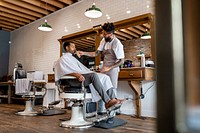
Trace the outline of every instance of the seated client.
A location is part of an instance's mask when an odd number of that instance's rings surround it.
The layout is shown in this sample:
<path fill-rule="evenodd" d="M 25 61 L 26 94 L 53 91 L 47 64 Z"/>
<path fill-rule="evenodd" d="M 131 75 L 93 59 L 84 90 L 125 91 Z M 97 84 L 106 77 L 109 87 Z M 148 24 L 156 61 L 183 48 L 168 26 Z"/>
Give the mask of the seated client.
<path fill-rule="evenodd" d="M 105 103 L 105 108 L 107 109 L 117 104 L 121 104 L 122 102 L 122 100 L 117 99 L 115 93 L 114 93 L 112 84 L 110 79 L 107 75 L 100 73 L 96 73 L 92 71 L 91 71 L 81 63 L 73 56 L 76 52 L 75 44 L 70 42 L 64 42 L 63 45 L 63 47 L 66 52 L 62 57 L 55 62 L 54 67 L 55 75 L 55 79 L 56 81 L 60 79 L 63 76 L 74 76 L 78 79 L 77 82 L 73 82 L 72 84 L 81 86 L 82 81 L 84 81 L 84 85 L 87 86 L 92 83 L 93 87 L 92 86 L 91 90 L 93 99 L 94 98 L 100 96 L 101 98 Z M 92 90 L 92 88 L 93 88 L 95 90 Z"/>

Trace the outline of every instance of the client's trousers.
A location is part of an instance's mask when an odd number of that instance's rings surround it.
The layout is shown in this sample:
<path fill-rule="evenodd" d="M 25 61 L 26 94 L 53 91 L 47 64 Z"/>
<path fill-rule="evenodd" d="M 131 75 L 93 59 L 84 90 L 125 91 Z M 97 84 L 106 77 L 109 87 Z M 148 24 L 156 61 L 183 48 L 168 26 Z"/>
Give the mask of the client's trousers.
<path fill-rule="evenodd" d="M 111 88 L 108 90 L 106 92 L 97 74 L 95 73 L 89 73 L 87 74 L 82 74 L 85 78 L 84 85 L 87 86 L 92 83 L 95 89 L 101 97 L 104 102 L 106 103 L 110 100 L 114 98 L 116 98 L 116 96 L 113 90 L 113 88 Z M 71 80 L 70 84 L 73 86 L 81 86 L 81 82 L 77 80 Z"/>

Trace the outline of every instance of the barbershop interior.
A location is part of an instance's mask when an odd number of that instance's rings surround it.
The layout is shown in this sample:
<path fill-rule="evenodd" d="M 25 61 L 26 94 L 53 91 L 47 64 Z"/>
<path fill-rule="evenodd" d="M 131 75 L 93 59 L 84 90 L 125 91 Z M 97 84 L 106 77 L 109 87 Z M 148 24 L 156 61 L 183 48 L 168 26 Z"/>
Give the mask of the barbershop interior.
<path fill-rule="evenodd" d="M 200 100 L 199 96 L 200 92 L 200 58 L 199 54 L 200 46 L 200 38 L 198 33 L 200 30 L 200 7 L 199 9 L 200 1 L 196 0 L 189 1 L 185 0 L 170 0 L 166 1 L 150 0 L 0 0 L 0 133 L 92 133 L 96 132 L 123 133 L 127 132 L 132 133 L 193 133 L 200 132 Z"/>

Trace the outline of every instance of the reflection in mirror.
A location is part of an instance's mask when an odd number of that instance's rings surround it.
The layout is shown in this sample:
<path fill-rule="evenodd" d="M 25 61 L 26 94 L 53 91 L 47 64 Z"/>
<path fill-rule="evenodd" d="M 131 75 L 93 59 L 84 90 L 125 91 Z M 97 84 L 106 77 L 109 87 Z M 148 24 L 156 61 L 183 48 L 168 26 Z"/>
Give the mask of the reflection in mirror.
<path fill-rule="evenodd" d="M 136 67 L 140 61 L 140 57 L 136 55 L 143 53 L 147 59 L 148 60 L 156 61 L 155 60 L 155 49 L 153 33 L 153 16 L 150 14 L 146 14 L 132 18 L 120 21 L 114 23 L 115 27 L 115 35 L 122 43 L 124 47 L 125 57 L 125 59 L 130 60 L 134 62 L 136 62 Z M 60 43 L 64 42 L 65 41 L 69 41 L 75 43 L 77 50 L 81 51 L 94 52 L 98 47 L 103 36 L 101 34 L 102 28 L 101 30 L 101 25 L 97 25 L 90 29 L 76 33 L 70 35 L 64 36 L 60 39 L 59 38 Z M 100 65 L 98 64 L 102 59 L 96 57 L 95 59 L 93 58 L 83 57 L 85 58 L 81 60 L 89 60 L 89 63 L 85 63 L 87 67 L 91 67 L 92 65 L 96 66 Z M 150 31 L 148 32 L 151 33 L 152 38 L 150 39 L 141 39 L 141 37 L 146 31 Z M 64 52 L 62 49 L 62 53 Z"/>

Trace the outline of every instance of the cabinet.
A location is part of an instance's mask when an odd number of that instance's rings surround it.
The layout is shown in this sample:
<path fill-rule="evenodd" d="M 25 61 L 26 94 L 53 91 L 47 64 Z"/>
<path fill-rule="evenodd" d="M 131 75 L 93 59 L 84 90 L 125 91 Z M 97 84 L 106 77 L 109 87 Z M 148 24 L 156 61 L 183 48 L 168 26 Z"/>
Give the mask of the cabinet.
<path fill-rule="evenodd" d="M 142 92 L 141 83 L 141 81 L 154 81 L 155 79 L 155 68 L 149 67 L 134 67 L 130 68 L 122 68 L 119 73 L 119 80 L 123 80 L 128 81 L 128 83 L 132 90 L 134 91 L 136 98 L 135 104 L 136 108 L 136 117 L 140 118 L 141 116 L 141 99 L 139 97 Z"/>

